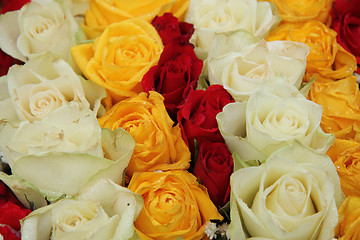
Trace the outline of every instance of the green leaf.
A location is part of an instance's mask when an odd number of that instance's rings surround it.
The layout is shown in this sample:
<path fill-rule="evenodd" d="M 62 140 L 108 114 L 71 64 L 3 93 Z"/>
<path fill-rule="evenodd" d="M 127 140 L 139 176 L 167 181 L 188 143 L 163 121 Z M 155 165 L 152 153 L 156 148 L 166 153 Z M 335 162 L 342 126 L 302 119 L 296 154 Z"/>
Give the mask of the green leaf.
<path fill-rule="evenodd" d="M 227 204 L 218 210 L 220 214 L 225 218 L 223 219 L 227 222 L 230 222 L 230 200 Z"/>
<path fill-rule="evenodd" d="M 302 94 L 306 97 L 307 97 L 312 85 L 314 82 L 316 78 L 314 77 L 312 77 L 310 81 L 306 83 L 303 83 L 300 88 L 301 89 L 299 89 Z"/>
<path fill-rule="evenodd" d="M 200 75 L 198 81 L 197 88 L 195 89 L 200 90 L 205 90 L 209 87 L 209 83 L 204 75 Z"/>
<path fill-rule="evenodd" d="M 232 155 L 234 163 L 234 172 L 242 168 L 252 167 L 256 166 L 260 166 L 265 161 L 261 161 L 256 159 L 245 161 L 242 158 L 241 159 L 235 151 Z"/>
<path fill-rule="evenodd" d="M 233 160 L 234 164 L 234 172 L 242 168 L 246 168 L 251 166 L 250 165 L 246 163 L 243 159 L 240 158 L 236 152 L 235 151 L 232 155 Z"/>

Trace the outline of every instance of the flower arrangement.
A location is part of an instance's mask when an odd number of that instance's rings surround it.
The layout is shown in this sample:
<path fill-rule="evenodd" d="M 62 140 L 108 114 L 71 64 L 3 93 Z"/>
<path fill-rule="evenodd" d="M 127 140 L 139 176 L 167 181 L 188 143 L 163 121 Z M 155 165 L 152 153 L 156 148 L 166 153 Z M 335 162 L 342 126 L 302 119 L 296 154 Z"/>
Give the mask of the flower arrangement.
<path fill-rule="evenodd" d="M 121 0 L 0 0 L 0 37 L 0 239 L 121 239 L 128 240 L 233 239 L 358 239 L 360 217 L 360 173 L 359 169 L 360 129 L 360 95 L 357 81 L 360 61 L 359 39 L 360 35 L 359 0 L 317 0 L 296 2 L 283 0 L 135 0 L 130 2 Z"/>

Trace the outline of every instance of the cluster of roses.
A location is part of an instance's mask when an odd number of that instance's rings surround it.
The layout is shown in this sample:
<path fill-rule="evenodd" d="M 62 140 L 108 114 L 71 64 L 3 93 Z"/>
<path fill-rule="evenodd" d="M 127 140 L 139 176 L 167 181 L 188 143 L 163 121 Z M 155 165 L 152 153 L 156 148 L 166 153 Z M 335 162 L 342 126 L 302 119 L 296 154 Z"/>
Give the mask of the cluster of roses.
<path fill-rule="evenodd" d="M 157 30 L 163 41 L 164 49 L 157 65 L 153 67 L 146 73 L 142 79 L 142 84 L 143 90 L 147 92 L 152 91 L 159 92 L 164 98 L 164 104 L 168 113 L 174 122 L 178 123 L 182 131 L 182 135 L 189 148 L 194 160 L 192 166 L 194 175 L 198 177 L 198 179 L 208 190 L 212 201 L 218 207 L 222 207 L 229 201 L 230 191 L 229 178 L 233 170 L 233 163 L 231 155 L 219 131 L 216 120 L 216 116 L 222 109 L 227 104 L 233 101 L 231 96 L 221 85 L 215 85 L 211 86 L 205 90 L 196 89 L 198 84 L 198 80 L 203 67 L 203 62 L 195 54 L 193 45 L 188 42 L 194 31 L 193 25 L 185 22 L 178 22 L 178 19 L 169 13 L 165 13 L 163 16 L 155 18 L 152 23 Z"/>
<path fill-rule="evenodd" d="M 0 216 L 0 232 L 5 239 L 20 239 L 19 220 L 32 210 L 37 209 L 21 221 L 21 234 L 28 239 L 77 239 L 81 238 L 122 239 L 201 239 L 206 233 L 210 239 L 221 237 L 239 239 L 266 237 L 274 239 L 329 239 L 335 237 L 356 236 L 359 207 L 358 191 L 359 187 L 357 160 L 359 145 L 359 91 L 354 72 L 359 62 L 358 30 L 359 18 L 355 0 L 350 0 L 350 4 L 337 0 L 332 8 L 332 0 L 323 0 L 301 5 L 286 1 L 184 0 L 141 1 L 132 3 L 114 0 L 78 0 L 46 1 L 36 0 L 23 6 L 27 1 L 1 1 L 2 11 L 10 11 L 0 17 L 0 47 L 17 61 L 2 53 L 5 77 L 0 78 L 0 149 L 2 159 L 11 169 L 0 171 L 0 178 L 16 196 L 5 189 L 0 205 L 5 211 Z M 231 224 L 217 227 L 223 218 L 217 210 L 227 203 Z M 19 60 L 25 63 L 8 68 Z M 10 211 L 17 213 L 9 218 Z M 348 198 L 344 201 L 343 191 Z"/>
<path fill-rule="evenodd" d="M 359 59 L 360 47 L 356 43 L 359 36 L 359 20 L 360 12 L 358 7 L 359 1 L 347 1 L 337 0 L 335 1 L 319 1 L 314 5 L 294 5 L 280 1 L 272 1 L 277 7 L 282 19 L 280 26 L 270 33 L 266 40 L 270 41 L 286 39 L 306 43 L 311 49 L 307 61 L 306 73 L 304 81 L 309 81 L 315 77 L 309 93 L 308 99 L 323 106 L 321 126 L 324 131 L 335 135 L 335 140 L 326 154 L 331 157 L 340 178 L 341 188 L 347 198 L 339 208 L 339 223 L 335 230 L 335 237 L 342 239 L 352 239 L 357 237 L 356 222 L 358 217 L 360 200 L 358 191 L 359 187 L 358 153 L 359 140 L 358 136 L 359 88 L 353 71 L 359 72 Z"/>
<path fill-rule="evenodd" d="M 76 30 L 76 8 L 65 8 L 76 4 L 68 1 L 59 4 L 53 1 L 43 3 L 39 1 L 26 4 L 19 10 L 3 15 L 1 21 L 5 32 L 12 32 L 5 23 L 11 21 L 18 24 L 15 34 L 4 34 L 0 46 L 8 53 L 26 63 L 13 66 L 1 80 L 1 114 L 0 141 L 3 162 L 9 165 L 11 174 L 0 172 L 0 179 L 10 187 L 17 197 L 27 208 L 37 209 L 22 221 L 21 234 L 35 240 L 39 235 L 49 238 L 79 239 L 79 235 L 106 238 L 174 238 L 181 236 L 185 238 L 200 239 L 204 234 L 204 227 L 209 220 L 222 218 L 209 197 L 206 188 L 199 184 L 196 177 L 185 170 L 189 167 L 191 154 L 183 138 L 179 125 L 175 126 L 165 108 L 173 109 L 172 115 L 176 120 L 176 113 L 183 103 L 177 101 L 184 98 L 196 88 L 197 80 L 202 68 L 202 61 L 196 58 L 192 45 L 187 42 L 192 33 L 192 24 L 178 23 L 176 18 L 169 14 L 154 19 L 153 23 L 159 31 L 143 18 L 116 19 L 102 27 L 91 28 L 90 24 L 83 25 L 82 31 Z M 160 86 L 169 95 L 162 96 L 155 91 L 143 92 L 141 79 L 147 71 L 149 79 L 144 81 L 144 88 L 160 87 L 150 80 L 164 74 L 169 79 L 177 77 L 178 86 Z M 90 20 L 92 11 L 99 6 L 97 1 L 93 1 L 85 15 L 85 21 L 94 22 Z M 169 1 L 154 13 L 154 17 L 169 9 L 173 1 Z M 165 21 L 172 34 L 160 32 Z M 74 42 L 80 43 L 71 49 L 74 61 L 68 55 Z M 88 81 L 75 73 L 81 70 Z M 11 220 L 16 221 L 20 219 L 12 215 Z M 141 6 L 134 14 L 142 13 Z M 102 20 L 101 16 L 96 16 L 95 20 Z M 222 93 L 231 98 L 224 89 Z M 22 27 L 27 22 L 27 28 Z"/>

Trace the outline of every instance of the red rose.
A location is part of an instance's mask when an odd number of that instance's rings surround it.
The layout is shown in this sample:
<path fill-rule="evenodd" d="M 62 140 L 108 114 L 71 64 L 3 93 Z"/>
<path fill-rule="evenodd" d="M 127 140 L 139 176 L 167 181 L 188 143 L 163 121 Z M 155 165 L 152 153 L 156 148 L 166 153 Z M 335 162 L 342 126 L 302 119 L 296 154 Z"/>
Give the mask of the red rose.
<path fill-rule="evenodd" d="M 199 152 L 196 163 L 194 169 L 193 174 L 198 177 L 200 181 L 208 190 L 211 199 L 215 205 L 219 208 L 225 205 L 229 201 L 230 193 L 230 176 L 233 171 L 233 161 L 231 153 L 225 143 L 218 142 L 214 143 L 210 142 L 202 142 L 199 147 Z"/>
<path fill-rule="evenodd" d="M 19 231 L 21 226 L 20 225 L 20 220 L 28 215 L 31 211 L 31 210 L 25 208 L 22 205 L 8 187 L 2 182 L 0 182 L 0 225 L 6 225 L 15 230 L 15 231 Z"/>
<path fill-rule="evenodd" d="M 179 42 L 188 42 L 192 35 L 194 31 L 193 25 L 189 23 L 183 22 L 179 23 L 177 18 L 172 15 L 172 13 L 166 13 L 162 16 L 158 16 L 153 19 L 152 24 L 157 30 L 159 34 L 162 39 L 164 45 L 174 41 Z"/>
<path fill-rule="evenodd" d="M 6 75 L 8 71 L 8 70 L 12 65 L 17 64 L 22 64 L 22 62 L 18 60 L 13 58 L 5 53 L 0 49 L 0 76 Z"/>
<path fill-rule="evenodd" d="M 29 2 L 31 1 L 29 0 L 1 0 L 0 3 L 1 3 L 1 7 L 0 14 L 3 14 L 7 12 L 12 11 L 18 10 L 24 5 Z"/>
<path fill-rule="evenodd" d="M 6 225 L 1 225 L 0 223 L 0 234 L 3 238 L 5 240 L 21 240 L 21 235 L 20 231 L 16 231 L 10 227 Z"/>
<path fill-rule="evenodd" d="M 337 42 L 346 50 L 355 56 L 357 60 L 358 67 L 357 72 L 360 73 L 360 46 L 359 42 L 360 36 L 360 0 L 335 0 L 332 11 L 332 16 L 333 20 L 332 23 L 332 27 L 337 33 Z"/>
<path fill-rule="evenodd" d="M 234 101 L 229 93 L 220 85 L 212 85 L 205 90 L 191 90 L 184 102 L 179 108 L 177 116 L 178 121 L 182 130 L 183 137 L 188 145 L 193 155 L 195 151 L 194 138 L 199 143 L 205 140 L 213 142 L 222 142 L 223 139 L 219 131 L 216 116 L 220 112 L 221 112 L 224 106 L 229 103 Z"/>
<path fill-rule="evenodd" d="M 176 119 L 177 107 L 186 97 L 190 90 L 196 88 L 198 78 L 202 70 L 203 62 L 196 57 L 192 45 L 184 43 L 184 44 L 173 42 L 165 46 L 159 60 L 158 65 L 152 67 L 144 76 L 142 80 L 142 84 L 143 90 L 147 92 L 152 91 L 158 91 L 164 98 L 164 104 L 170 116 L 174 119 Z"/>

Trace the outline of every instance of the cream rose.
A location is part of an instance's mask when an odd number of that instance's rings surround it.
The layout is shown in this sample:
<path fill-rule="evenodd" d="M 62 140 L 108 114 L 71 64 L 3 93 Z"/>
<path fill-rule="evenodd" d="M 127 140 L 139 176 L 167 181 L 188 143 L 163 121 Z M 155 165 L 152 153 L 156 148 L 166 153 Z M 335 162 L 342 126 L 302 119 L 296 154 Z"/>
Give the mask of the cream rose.
<path fill-rule="evenodd" d="M 65 13 L 59 3 L 53 1 L 49 1 L 45 4 L 41 4 L 37 2 L 31 2 L 23 6 L 20 10 L 12 11 L 0 16 L 0 30 L 2 34 L 0 36 L 0 48 L 9 55 L 24 62 L 39 55 L 43 54 L 49 51 L 59 56 L 69 62 L 71 58 L 70 49 L 72 41 L 72 36 L 77 28 L 77 27 L 72 24 L 76 24 L 71 17 L 71 15 Z"/>
<path fill-rule="evenodd" d="M 259 39 L 266 37 L 270 30 L 276 26 L 281 20 L 275 7 L 271 4 L 267 2 L 258 2 L 254 0 L 193 0 L 190 4 L 185 20 L 186 21 L 191 23 L 194 25 L 195 31 L 190 41 L 195 45 L 197 54 L 201 59 L 205 59 L 208 51 L 212 44 L 214 36 L 218 33 L 228 32 L 242 29 L 252 34 Z"/>
<path fill-rule="evenodd" d="M 94 113 L 76 102 L 72 102 L 57 109 L 41 121 L 30 122 L 22 121 L 18 126 L 15 122 L 0 121 L 0 149 L 11 168 L 13 176 L 42 194 L 50 201 L 66 196 L 70 197 L 76 195 L 84 185 L 98 178 L 107 177 L 118 183 L 122 182 L 123 173 L 130 160 L 135 144 L 131 136 L 124 130 L 120 128 L 115 131 L 108 129 L 101 129 Z"/>
<path fill-rule="evenodd" d="M 0 96 L 4 99 L 0 99 L 0 119 L 3 118 L 14 120 L 18 119 L 32 121 L 43 119 L 56 109 L 70 101 L 76 101 L 91 109 L 96 113 L 101 106 L 100 102 L 106 95 L 105 89 L 90 81 L 87 81 L 75 73 L 69 64 L 63 60 L 55 57 L 50 54 L 46 54 L 35 58 L 31 60 L 24 65 L 16 65 L 10 68 L 7 76 L 1 79 L 0 83 L 2 87 L 1 92 L 5 93 Z M 6 94 L 6 88 L 9 90 Z"/>
<path fill-rule="evenodd" d="M 297 88 L 282 78 L 278 78 L 264 83 L 258 87 L 246 102 L 239 102 L 231 103 L 225 106 L 222 112 L 217 115 L 217 119 L 220 131 L 231 152 L 236 152 L 243 160 L 256 160 L 263 161 L 273 152 L 280 148 L 291 144 L 295 141 L 299 141 L 303 145 L 320 153 L 325 153 L 332 143 L 334 138 L 332 134 L 327 134 L 323 132 L 320 126 L 322 111 L 322 107 L 315 103 L 306 99 Z"/>
<path fill-rule="evenodd" d="M 210 84 L 221 84 L 233 97 L 237 101 L 242 101 L 247 100 L 256 87 L 263 82 L 273 78 L 282 77 L 299 89 L 305 72 L 306 64 L 306 58 L 309 53 L 310 48 L 304 44 L 290 41 L 278 41 L 268 42 L 261 40 L 257 42 L 249 40 L 251 37 L 249 33 L 239 31 L 228 34 L 219 34 L 214 37 L 216 43 L 214 48 L 209 51 L 208 61 L 208 75 Z M 217 50 L 218 47 L 225 50 Z"/>
<path fill-rule="evenodd" d="M 324 154 L 319 154 L 294 142 L 294 145 L 283 148 L 273 153 L 267 160 L 265 164 L 259 166 L 240 169 L 231 175 L 231 194 L 230 209 L 231 222 L 229 228 L 231 239 L 258 239 L 327 240 L 334 236 L 334 229 L 338 221 L 337 207 L 344 200 L 336 170 L 330 158 Z"/>
<path fill-rule="evenodd" d="M 143 204 L 143 200 L 140 195 L 136 194 L 125 188 L 118 185 L 107 179 L 102 179 L 93 183 L 80 192 L 78 196 L 74 199 L 64 199 L 36 210 L 22 220 L 21 235 L 23 240 L 46 240 L 50 239 L 55 240 L 64 239 L 68 240 L 89 239 L 139 239 L 134 229 L 133 224 L 140 212 Z"/>

